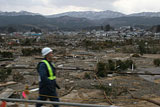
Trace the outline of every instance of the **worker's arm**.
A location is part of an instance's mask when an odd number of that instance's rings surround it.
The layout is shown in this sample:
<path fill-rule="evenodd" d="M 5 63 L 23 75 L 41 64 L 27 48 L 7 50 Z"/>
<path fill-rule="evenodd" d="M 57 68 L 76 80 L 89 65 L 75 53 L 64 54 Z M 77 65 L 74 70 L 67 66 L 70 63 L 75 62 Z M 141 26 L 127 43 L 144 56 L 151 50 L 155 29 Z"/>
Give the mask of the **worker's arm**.
<path fill-rule="evenodd" d="M 56 87 L 59 89 L 61 89 L 59 85 L 56 83 Z"/>

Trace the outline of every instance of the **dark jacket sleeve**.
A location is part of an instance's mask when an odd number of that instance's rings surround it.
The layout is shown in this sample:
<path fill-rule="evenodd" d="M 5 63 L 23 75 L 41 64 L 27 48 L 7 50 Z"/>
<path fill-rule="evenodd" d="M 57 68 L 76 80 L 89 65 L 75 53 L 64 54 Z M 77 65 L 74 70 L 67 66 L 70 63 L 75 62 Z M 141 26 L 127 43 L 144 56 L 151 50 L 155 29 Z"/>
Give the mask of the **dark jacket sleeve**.
<path fill-rule="evenodd" d="M 49 86 L 47 85 L 52 85 L 50 80 L 48 79 L 47 72 L 47 68 L 45 64 L 45 62 L 44 64 L 43 62 L 39 64 L 38 67 L 38 71 L 40 78 L 41 82 L 46 85 Z"/>

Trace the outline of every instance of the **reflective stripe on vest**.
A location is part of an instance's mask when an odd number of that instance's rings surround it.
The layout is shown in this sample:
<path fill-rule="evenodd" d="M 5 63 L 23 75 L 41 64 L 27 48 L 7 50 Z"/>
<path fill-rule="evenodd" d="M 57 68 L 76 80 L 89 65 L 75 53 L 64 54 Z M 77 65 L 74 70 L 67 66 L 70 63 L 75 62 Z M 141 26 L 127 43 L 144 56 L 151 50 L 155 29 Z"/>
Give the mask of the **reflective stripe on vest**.
<path fill-rule="evenodd" d="M 44 62 L 46 65 L 48 69 L 49 75 L 48 79 L 52 80 L 56 79 L 56 76 L 53 75 L 53 72 L 51 67 L 47 60 L 43 60 L 40 62 Z M 55 67 L 54 63 L 53 66 Z"/>

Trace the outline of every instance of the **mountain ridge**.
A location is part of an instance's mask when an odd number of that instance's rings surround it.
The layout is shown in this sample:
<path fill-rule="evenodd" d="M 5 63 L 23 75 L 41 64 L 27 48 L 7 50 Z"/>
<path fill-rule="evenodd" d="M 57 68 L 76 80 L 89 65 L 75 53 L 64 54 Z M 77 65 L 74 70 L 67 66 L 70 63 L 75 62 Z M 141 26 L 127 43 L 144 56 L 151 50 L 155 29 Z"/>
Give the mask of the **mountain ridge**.
<path fill-rule="evenodd" d="M 33 14 L 35 15 L 24 14 L 26 15 L 13 15 L 9 16 L 5 15 L 0 15 L 0 27 L 13 26 L 15 26 L 19 29 L 21 25 L 25 30 L 25 28 L 30 29 L 29 27 L 34 26 L 38 28 L 44 29 L 48 31 L 53 30 L 79 30 L 85 28 L 91 27 L 92 28 L 95 26 L 104 26 L 109 24 L 110 25 L 114 27 L 129 26 L 150 26 L 150 27 L 156 25 L 160 24 L 160 17 L 147 17 L 142 15 L 142 16 L 129 15 L 124 15 L 123 17 L 107 18 L 96 19 L 94 20 L 83 17 L 72 17 L 67 15 L 58 17 L 50 18 L 44 17 L 46 16 L 39 15 Z M 19 26 L 19 28 L 18 27 L 16 26 Z M 22 11 L 21 13 L 23 13 Z"/>
<path fill-rule="evenodd" d="M 106 11 L 99 11 L 101 12 L 89 11 L 77 12 L 75 11 L 62 13 L 60 14 L 50 15 L 45 17 L 51 18 L 56 17 L 65 16 L 68 15 L 66 16 L 76 17 L 87 18 L 92 20 L 104 18 L 112 18 L 121 17 L 125 15 L 125 14 L 118 12 L 116 12 L 108 10 Z"/>
<path fill-rule="evenodd" d="M 0 16 L 14 16 L 27 15 L 42 15 L 38 13 L 34 13 L 25 11 L 15 12 L 16 11 L 10 12 L 4 12 L 0 11 Z"/>
<path fill-rule="evenodd" d="M 76 11 L 66 12 L 58 14 L 48 15 L 43 15 L 38 13 L 34 13 L 25 11 L 16 12 L 12 11 L 14 12 L 4 12 L 0 11 L 0 16 L 14 16 L 27 15 L 31 15 L 35 16 L 36 15 L 40 15 L 44 16 L 48 18 L 53 18 L 63 16 L 67 16 L 79 18 L 85 18 L 93 20 L 101 19 L 106 18 L 115 18 L 127 16 L 137 16 L 152 17 L 160 17 L 160 12 L 144 12 L 129 14 L 127 15 L 123 13 L 115 11 L 107 10 L 105 11 L 98 11 L 100 12 L 92 11 L 78 11 L 80 12 Z"/>

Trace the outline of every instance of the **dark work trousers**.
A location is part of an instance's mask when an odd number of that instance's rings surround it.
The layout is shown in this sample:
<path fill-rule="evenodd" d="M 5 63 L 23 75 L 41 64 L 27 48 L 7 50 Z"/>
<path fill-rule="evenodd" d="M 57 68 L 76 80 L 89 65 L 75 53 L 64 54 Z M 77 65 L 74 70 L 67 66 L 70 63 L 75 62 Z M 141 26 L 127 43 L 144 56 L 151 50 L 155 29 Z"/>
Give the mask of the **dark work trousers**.
<path fill-rule="evenodd" d="M 58 98 L 47 97 L 43 96 L 39 96 L 38 100 L 43 100 L 43 101 L 47 100 L 47 98 L 51 99 L 49 100 L 52 101 L 59 101 L 59 99 Z M 44 104 L 37 103 L 36 106 L 36 107 L 40 107 Z M 53 105 L 53 107 L 61 107 L 58 105 Z"/>
<path fill-rule="evenodd" d="M 46 101 L 48 97 L 50 100 L 51 101 L 59 102 L 59 98 L 57 98 L 57 95 L 55 87 L 54 89 L 53 87 L 51 92 L 50 92 L 44 88 L 43 87 L 41 91 L 41 88 L 39 93 L 40 95 L 37 100 L 39 100 Z M 44 104 L 37 103 L 36 106 L 36 107 L 40 107 Z M 53 105 L 53 107 L 61 107 L 58 105 Z M 52 97 L 49 96 L 54 96 Z M 41 95 L 42 95 L 42 96 L 41 97 Z M 43 97 L 43 95 L 44 95 L 44 96 Z"/>

